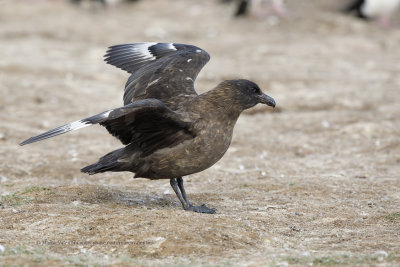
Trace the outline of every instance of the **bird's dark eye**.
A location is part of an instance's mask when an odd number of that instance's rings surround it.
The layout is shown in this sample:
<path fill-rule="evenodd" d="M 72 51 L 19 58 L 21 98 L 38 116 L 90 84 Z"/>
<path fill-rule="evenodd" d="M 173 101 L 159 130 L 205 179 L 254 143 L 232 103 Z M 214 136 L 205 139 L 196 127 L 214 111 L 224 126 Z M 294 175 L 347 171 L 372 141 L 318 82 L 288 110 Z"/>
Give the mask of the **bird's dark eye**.
<path fill-rule="evenodd" d="M 259 94 L 260 93 L 260 89 L 257 87 L 252 87 L 251 90 L 251 92 L 255 94 Z"/>

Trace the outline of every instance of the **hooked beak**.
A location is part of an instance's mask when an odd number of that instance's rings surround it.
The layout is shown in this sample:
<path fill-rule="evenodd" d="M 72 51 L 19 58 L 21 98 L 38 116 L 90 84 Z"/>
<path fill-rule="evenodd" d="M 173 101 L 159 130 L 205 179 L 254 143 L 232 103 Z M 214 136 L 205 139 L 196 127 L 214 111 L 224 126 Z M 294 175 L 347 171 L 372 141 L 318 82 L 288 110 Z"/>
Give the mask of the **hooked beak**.
<path fill-rule="evenodd" d="M 275 104 L 275 100 L 271 97 L 265 94 L 262 94 L 260 97 L 260 103 L 265 104 L 274 108 L 275 108 L 276 102 Z"/>

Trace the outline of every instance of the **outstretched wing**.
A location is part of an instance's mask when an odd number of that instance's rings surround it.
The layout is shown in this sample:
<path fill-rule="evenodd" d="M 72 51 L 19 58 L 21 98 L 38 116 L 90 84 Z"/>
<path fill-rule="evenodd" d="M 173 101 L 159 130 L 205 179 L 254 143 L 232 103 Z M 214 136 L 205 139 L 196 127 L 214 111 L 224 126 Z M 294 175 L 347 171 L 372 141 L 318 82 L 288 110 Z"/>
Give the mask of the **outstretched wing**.
<path fill-rule="evenodd" d="M 106 111 L 90 117 L 68 124 L 59 127 L 23 141 L 20 145 L 24 145 L 36 142 L 62 134 L 85 127 L 95 124 L 99 124 L 105 127 L 109 133 L 118 138 L 124 144 L 135 144 L 145 155 L 151 153 L 156 150 L 176 144 L 194 137 L 195 135 L 191 128 L 191 122 L 173 111 L 160 101 L 156 99 L 145 99 L 111 110 Z"/>
<path fill-rule="evenodd" d="M 198 74 L 205 64 L 209 61 L 210 57 L 207 52 L 195 46 L 182 44 L 170 43 L 135 43 L 131 44 L 117 45 L 109 48 L 105 56 L 105 61 L 132 74 L 126 83 L 124 97 L 124 104 L 126 105 L 137 100 L 148 98 L 153 98 L 161 100 L 169 106 L 174 107 L 175 102 L 182 100 L 185 97 L 197 94 L 194 88 L 194 82 Z"/>

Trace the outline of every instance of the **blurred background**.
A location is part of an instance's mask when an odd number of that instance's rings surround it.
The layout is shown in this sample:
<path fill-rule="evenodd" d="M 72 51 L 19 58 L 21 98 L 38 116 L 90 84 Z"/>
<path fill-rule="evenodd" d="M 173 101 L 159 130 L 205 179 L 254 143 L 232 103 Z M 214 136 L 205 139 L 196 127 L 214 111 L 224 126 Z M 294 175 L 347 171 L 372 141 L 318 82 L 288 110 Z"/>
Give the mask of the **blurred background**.
<path fill-rule="evenodd" d="M 360 7 L 351 8 L 351 0 L 270 1 L 176 0 L 101 1 L 33 0 L 0 0 L 0 196 L 0 245 L 0 263 L 45 262 L 83 264 L 136 262 L 137 257 L 144 264 L 201 264 L 207 262 L 218 264 L 318 264 L 331 263 L 346 264 L 382 262 L 388 266 L 399 262 L 400 150 L 400 26 L 399 11 L 395 8 L 363 14 Z M 199 93 L 209 90 L 225 79 L 245 78 L 254 81 L 278 103 L 275 111 L 259 106 L 247 112 L 238 121 L 231 147 L 223 159 L 210 169 L 187 178 L 185 182 L 194 202 L 204 200 L 209 206 L 218 208 L 219 215 L 207 216 L 182 212 L 167 181 L 133 180 L 131 174 L 105 174 L 90 176 L 80 173 L 79 169 L 121 145 L 100 127 L 92 127 L 22 148 L 18 147 L 19 142 L 44 131 L 122 105 L 123 86 L 130 75 L 102 61 L 107 47 L 112 45 L 145 41 L 186 43 L 202 47 L 211 57 L 194 84 Z M 90 244 L 79 246 L 31 245 L 43 238 L 54 240 L 129 240 L 150 240 L 153 245 L 102 246 Z"/>

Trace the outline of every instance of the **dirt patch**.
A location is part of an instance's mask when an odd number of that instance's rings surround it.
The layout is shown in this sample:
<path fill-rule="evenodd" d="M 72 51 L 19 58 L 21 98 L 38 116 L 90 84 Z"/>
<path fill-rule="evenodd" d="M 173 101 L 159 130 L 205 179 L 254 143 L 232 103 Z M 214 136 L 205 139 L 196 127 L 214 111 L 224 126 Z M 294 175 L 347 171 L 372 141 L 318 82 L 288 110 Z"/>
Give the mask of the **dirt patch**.
<path fill-rule="evenodd" d="M 253 18 L 233 20 L 233 6 L 221 4 L 217 1 L 141 1 L 132 5 L 122 4 L 104 9 L 77 8 L 64 1 L 5 1 L 0 3 L 0 39 L 1 43 L 0 82 L 0 265 L 126 265 L 247 265 L 251 266 L 328 265 L 397 266 L 400 262 L 400 138 L 400 83 L 399 20 L 389 30 L 340 14 L 336 10 L 347 1 L 287 1 L 290 12 L 286 18 L 261 20 Z M 253 80 L 277 101 L 278 109 L 273 112 L 260 106 L 246 113 L 238 120 L 232 144 L 224 158 L 209 170 L 184 178 L 191 202 L 217 208 L 217 215 L 206 215 L 183 211 L 167 180 L 153 181 L 132 178 L 128 173 L 108 173 L 91 176 L 80 173 L 81 168 L 121 145 L 102 128 L 96 126 L 21 148 L 18 143 L 45 130 L 122 105 L 122 89 L 128 75 L 104 63 L 101 59 L 108 45 L 140 41 L 171 41 L 198 45 L 210 53 L 212 58 L 198 77 L 196 86 L 201 93 L 228 78 L 247 78 Z"/>

